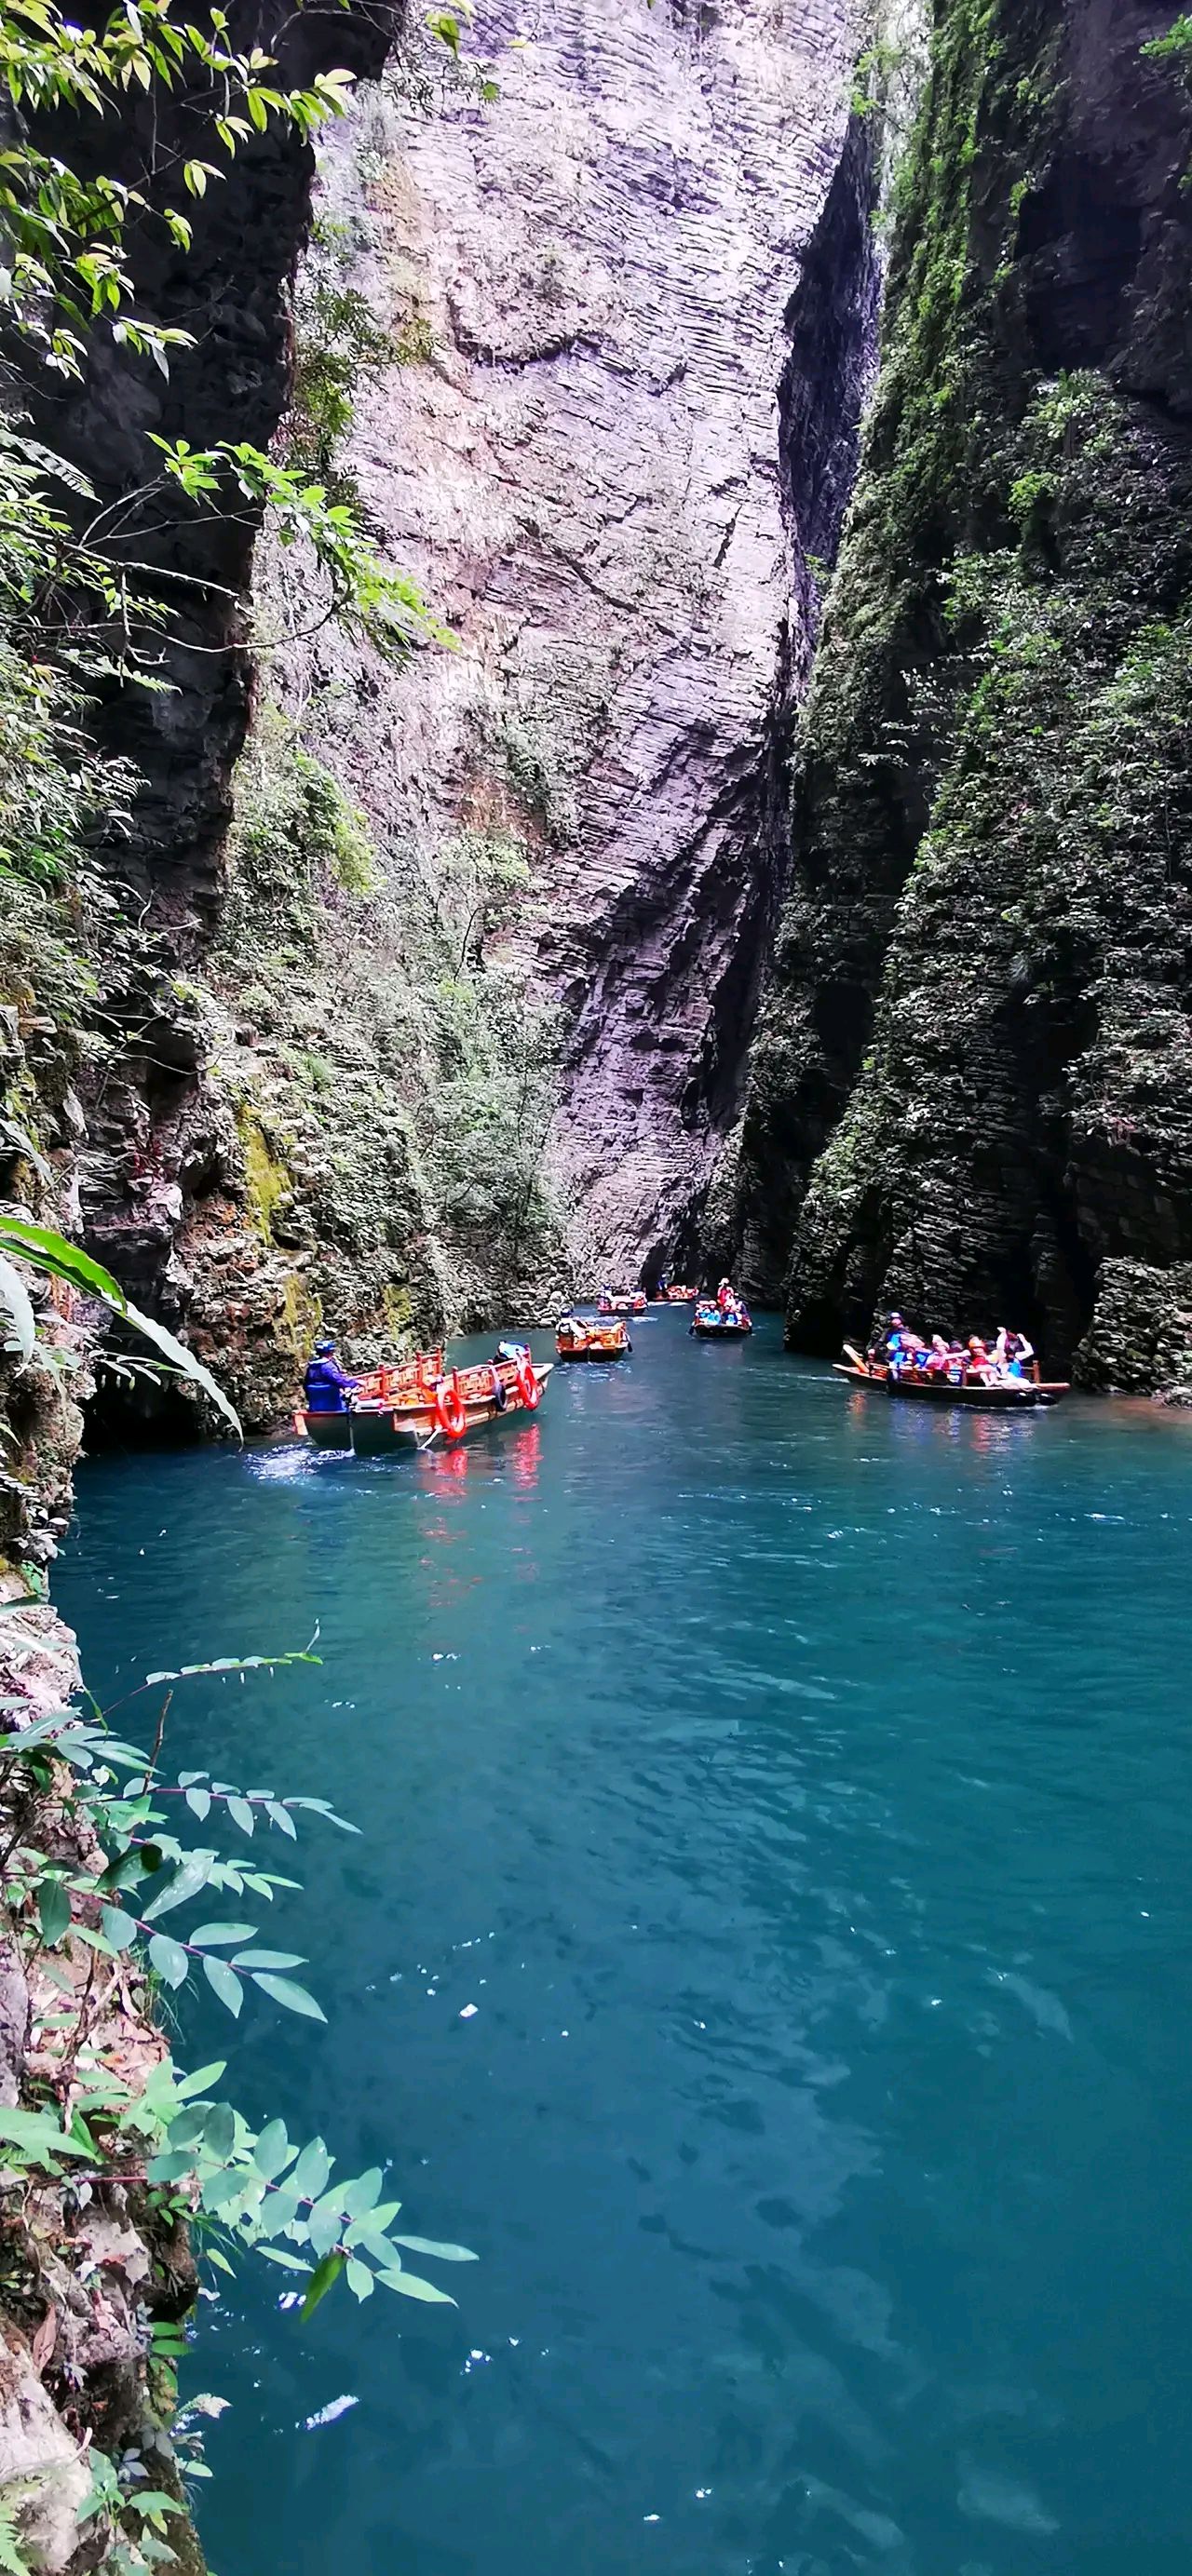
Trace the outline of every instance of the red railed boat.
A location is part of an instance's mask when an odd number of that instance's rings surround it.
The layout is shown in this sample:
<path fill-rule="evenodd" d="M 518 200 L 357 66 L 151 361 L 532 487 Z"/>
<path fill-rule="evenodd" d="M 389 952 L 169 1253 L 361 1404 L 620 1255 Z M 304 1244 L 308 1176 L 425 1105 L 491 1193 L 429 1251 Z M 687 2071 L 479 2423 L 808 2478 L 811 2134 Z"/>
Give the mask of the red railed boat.
<path fill-rule="evenodd" d="M 361 1379 L 344 1412 L 296 1411 L 294 1427 L 317 1447 L 373 1456 L 421 1450 L 439 1442 L 451 1447 L 492 1424 L 536 1411 L 554 1364 L 535 1365 L 527 1350 L 519 1359 L 501 1359 L 446 1371 L 441 1349 L 392 1368 L 378 1370 Z"/>

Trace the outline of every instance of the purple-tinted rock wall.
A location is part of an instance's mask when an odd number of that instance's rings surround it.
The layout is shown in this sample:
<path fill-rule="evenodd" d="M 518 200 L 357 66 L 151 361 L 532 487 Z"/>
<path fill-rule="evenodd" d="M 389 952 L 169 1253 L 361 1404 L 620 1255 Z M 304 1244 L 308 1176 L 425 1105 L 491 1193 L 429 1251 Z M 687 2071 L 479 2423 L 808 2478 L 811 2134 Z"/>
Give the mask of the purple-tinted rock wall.
<path fill-rule="evenodd" d="M 363 211 L 359 272 L 377 314 L 404 335 L 407 359 L 361 399 L 351 460 L 378 525 L 458 628 L 457 655 L 422 655 L 400 676 L 356 665 L 327 757 L 369 813 L 381 844 L 411 849 L 430 884 L 460 830 L 511 834 L 527 856 L 531 880 L 495 944 L 561 1012 L 561 1097 L 548 1148 L 581 1285 L 608 1271 L 632 1275 L 681 1249 L 736 1103 L 758 973 L 785 867 L 784 730 L 807 668 L 814 601 L 803 553 L 831 554 L 849 481 L 876 304 L 869 127 L 849 120 L 852 19 L 842 0 L 783 5 L 764 25 L 745 0 L 710 11 L 566 0 L 539 23 L 505 0 L 480 8 L 471 40 L 495 64 L 497 104 L 449 99 L 442 113 L 375 115 L 334 153 L 326 201 L 341 220 Z"/>

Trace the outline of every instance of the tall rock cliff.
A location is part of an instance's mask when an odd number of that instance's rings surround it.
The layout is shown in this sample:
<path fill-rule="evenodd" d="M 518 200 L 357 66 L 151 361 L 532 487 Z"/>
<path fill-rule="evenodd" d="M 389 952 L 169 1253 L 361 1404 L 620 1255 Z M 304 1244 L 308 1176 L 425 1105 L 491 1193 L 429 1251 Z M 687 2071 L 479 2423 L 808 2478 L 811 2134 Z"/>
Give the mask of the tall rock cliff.
<path fill-rule="evenodd" d="M 826 1350 L 888 1300 L 947 1327 L 1025 1320 L 1055 1368 L 1074 1362 L 1086 1382 L 1151 1388 L 1192 1380 L 1192 1127 L 1189 1123 L 1192 825 L 1188 756 L 1192 462 L 1190 107 L 1188 46 L 1163 0 L 935 0 L 931 82 L 905 173 L 880 384 L 803 733 L 792 814 L 793 868 L 736 1151 L 736 1237 L 756 1285 L 784 1295 L 793 1342 Z"/>
<path fill-rule="evenodd" d="M 746 0 L 711 8 L 569 0 L 540 17 L 504 0 L 484 0 L 470 40 L 492 63 L 499 95 L 486 104 L 464 87 L 426 113 L 413 70 L 369 103 L 325 164 L 321 240 L 348 246 L 344 273 L 393 343 L 395 363 L 370 370 L 344 454 L 377 527 L 454 626 L 458 648 L 389 672 L 322 636 L 287 690 L 290 709 L 315 692 L 319 752 L 369 819 L 382 877 L 414 912 L 456 919 L 455 977 L 472 976 L 485 1006 L 504 976 L 551 1052 L 546 1159 L 574 1274 L 637 1273 L 679 1242 L 738 1101 L 744 1043 L 785 859 L 782 729 L 807 665 L 813 592 L 804 556 L 834 552 L 872 343 L 877 277 L 869 223 L 870 131 L 849 115 L 855 32 L 847 0 L 787 0 L 764 16 Z"/>
<path fill-rule="evenodd" d="M 0 1185 L 87 1242 L 139 1301 L 217 1353 L 251 1421 L 277 1411 L 293 1378 L 299 1282 L 274 1240 L 265 1146 L 241 1089 L 220 1077 L 216 1052 L 229 1027 L 204 974 L 227 911 L 232 772 L 248 728 L 255 665 L 247 601 L 260 512 L 245 501 L 202 514 L 163 483 L 155 437 L 271 443 L 291 391 L 294 266 L 309 230 L 315 153 L 290 121 L 280 116 L 253 132 L 192 207 L 193 243 L 186 249 L 147 217 L 131 232 L 128 253 L 140 313 L 160 326 L 185 328 L 194 345 L 174 350 L 168 375 L 97 325 L 78 379 L 50 377 L 27 342 L 5 350 L 8 395 L 90 493 L 77 515 L 104 534 L 116 579 L 129 557 L 134 588 L 169 602 L 153 690 L 102 682 L 86 716 L 107 760 L 112 810 L 93 815 L 85 866 L 75 876 L 15 846 L 0 873 L 0 1069 L 4 1109 Z M 185 83 L 179 93 L 130 91 L 120 117 L 56 116 L 35 139 L 115 184 L 176 193 L 178 163 L 209 135 Z M 334 68 L 374 80 L 382 71 L 400 19 L 400 5 L 300 14 L 248 0 L 231 15 L 232 43 L 273 53 L 281 82 L 295 88 Z M 4 1402 L 38 1491 L 59 1527 L 80 1420 L 61 1383 L 36 1402 L 27 1371 Z M 179 1427 L 194 1417 L 143 1381 L 101 1375 L 91 1428 L 156 1409 Z M 26 1505 L 7 1490 L 0 1512 L 5 1535 L 29 1541 Z M 5 749 L 20 737 L 5 699 Z"/>
<path fill-rule="evenodd" d="M 245 608 L 254 520 L 164 512 L 145 540 L 165 579 L 188 577 L 164 696 L 114 694 L 101 719 L 105 747 L 141 772 L 130 828 L 113 835 L 85 907 L 25 890 L 0 925 L 10 1084 L 56 1172 L 48 1206 L 216 1367 L 250 1425 L 278 1417 L 314 1323 L 333 1319 L 358 1355 L 540 1303 L 599 1270 L 638 1272 L 681 1248 L 739 1099 L 746 1042 L 786 861 L 785 742 L 850 481 L 876 322 L 871 121 L 851 111 L 856 32 L 850 0 L 687 8 L 677 0 L 566 0 L 541 23 L 506 0 L 484 0 L 455 76 L 415 22 L 383 75 L 391 17 L 285 22 L 286 77 L 346 59 L 365 77 L 353 115 L 322 156 L 306 265 L 293 275 L 311 220 L 309 155 L 282 136 L 255 139 L 197 213 L 193 256 L 144 254 L 143 308 L 198 332 L 169 381 L 104 349 L 45 426 L 117 513 L 144 474 L 147 432 L 280 441 L 279 453 L 364 508 L 381 552 L 416 578 L 452 636 L 393 667 L 312 610 L 301 549 L 258 544 L 251 622 Z M 187 1418 L 180 1400 L 101 1372 L 91 1436 Z"/>

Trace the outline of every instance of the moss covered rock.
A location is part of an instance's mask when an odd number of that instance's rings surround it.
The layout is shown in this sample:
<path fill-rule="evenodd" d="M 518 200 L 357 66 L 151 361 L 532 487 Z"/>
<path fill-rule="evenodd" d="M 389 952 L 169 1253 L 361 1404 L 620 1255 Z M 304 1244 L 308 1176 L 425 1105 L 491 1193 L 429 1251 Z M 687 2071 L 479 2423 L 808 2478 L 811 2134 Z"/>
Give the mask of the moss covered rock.
<path fill-rule="evenodd" d="M 888 1298 L 943 1326 L 1025 1320 L 1056 1368 L 1073 1359 L 1100 1383 L 1159 1384 L 1176 1359 L 1182 1266 L 1192 1254 L 1189 973 L 1192 962 L 1192 825 L 1188 764 L 1190 548 L 1189 101 L 1177 68 L 1142 51 L 1171 13 L 1137 4 L 1108 16 L 1081 0 L 936 0 L 931 78 L 905 171 L 880 387 L 804 730 L 794 800 L 795 871 L 755 1057 L 740 1145 L 738 1222 L 756 1283 L 785 1289 L 791 1340 L 826 1349 Z"/>

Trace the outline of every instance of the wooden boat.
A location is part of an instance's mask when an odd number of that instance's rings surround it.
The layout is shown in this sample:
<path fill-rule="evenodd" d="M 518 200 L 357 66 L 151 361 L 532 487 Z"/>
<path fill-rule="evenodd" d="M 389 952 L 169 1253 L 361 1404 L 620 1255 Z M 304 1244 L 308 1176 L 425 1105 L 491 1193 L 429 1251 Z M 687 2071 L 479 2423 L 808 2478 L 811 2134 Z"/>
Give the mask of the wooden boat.
<path fill-rule="evenodd" d="M 561 1319 L 556 1329 L 556 1351 L 559 1362 L 609 1362 L 621 1359 L 633 1350 L 625 1319 L 615 1318 L 609 1321 L 594 1322 L 589 1319 L 567 1316 Z"/>
<path fill-rule="evenodd" d="M 869 1366 L 850 1353 L 849 1360 L 834 1364 L 835 1372 L 853 1383 L 881 1390 L 893 1398 L 990 1411 L 1017 1413 L 1054 1405 L 1070 1391 L 1069 1382 L 1033 1380 L 982 1383 L 978 1381 L 958 1382 L 903 1372 L 894 1377 L 884 1365 Z"/>
<path fill-rule="evenodd" d="M 423 1411 L 433 1402 L 435 1388 L 444 1374 L 444 1355 L 441 1347 L 399 1364 L 391 1364 L 360 1376 L 352 1401 L 362 1409 L 378 1404 L 404 1416 Z M 300 1408 L 293 1416 L 295 1430 L 321 1448 L 352 1449 L 350 1416 L 345 1412 L 312 1412 Z"/>
<path fill-rule="evenodd" d="M 349 1450 L 357 1455 L 381 1455 L 420 1451 L 440 1442 L 451 1447 L 491 1424 L 536 1411 L 554 1363 L 536 1365 L 528 1359 L 486 1362 L 447 1372 L 440 1351 L 403 1365 L 401 1371 L 378 1371 L 362 1381 L 349 1400 L 346 1413 L 295 1412 L 295 1428 L 320 1449 Z"/>
<path fill-rule="evenodd" d="M 693 1287 L 682 1285 L 668 1287 L 665 1302 L 683 1304 L 697 1302 L 698 1291 Z"/>
<path fill-rule="evenodd" d="M 644 1291 L 612 1294 L 602 1293 L 598 1301 L 598 1313 L 602 1316 L 631 1316 L 645 1313 L 649 1305 Z"/>
<path fill-rule="evenodd" d="M 753 1327 L 748 1310 L 742 1306 L 725 1316 L 715 1303 L 710 1301 L 698 1301 L 688 1331 L 694 1337 L 719 1339 L 724 1338 L 744 1338 L 752 1333 Z"/>

